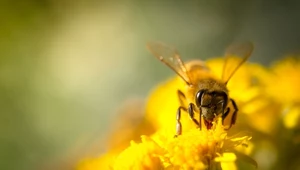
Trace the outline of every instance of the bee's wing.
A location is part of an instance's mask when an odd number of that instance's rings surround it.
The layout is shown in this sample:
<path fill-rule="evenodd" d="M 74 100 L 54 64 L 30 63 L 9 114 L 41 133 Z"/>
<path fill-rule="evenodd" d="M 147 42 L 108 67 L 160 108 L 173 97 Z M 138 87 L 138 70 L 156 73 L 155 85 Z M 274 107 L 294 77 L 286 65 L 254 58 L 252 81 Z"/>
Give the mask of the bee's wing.
<path fill-rule="evenodd" d="M 225 55 L 225 59 L 223 68 L 222 79 L 226 84 L 243 63 L 249 58 L 252 53 L 254 46 L 253 48 L 253 43 L 249 42 L 244 42 L 246 43 L 234 44 L 230 45 L 226 50 Z"/>
<path fill-rule="evenodd" d="M 174 71 L 188 84 L 191 84 L 190 77 L 187 70 L 176 49 L 165 44 L 158 42 L 148 42 L 147 45 L 148 50 L 158 59 Z"/>

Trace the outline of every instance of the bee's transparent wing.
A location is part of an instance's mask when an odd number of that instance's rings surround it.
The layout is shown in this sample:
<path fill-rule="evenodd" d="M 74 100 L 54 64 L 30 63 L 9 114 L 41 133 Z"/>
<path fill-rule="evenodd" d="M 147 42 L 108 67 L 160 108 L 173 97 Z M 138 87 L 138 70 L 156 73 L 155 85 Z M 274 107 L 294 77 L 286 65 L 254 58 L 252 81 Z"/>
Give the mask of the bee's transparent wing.
<path fill-rule="evenodd" d="M 188 74 L 188 72 L 176 49 L 165 44 L 158 42 L 148 42 L 147 45 L 148 50 L 158 59 L 174 71 L 188 84 L 190 84 L 190 78 Z"/>
<path fill-rule="evenodd" d="M 234 44 L 230 45 L 226 50 L 225 55 L 225 59 L 223 68 L 222 79 L 226 84 L 234 74 L 239 68 L 239 67 L 243 65 L 248 58 L 249 58 L 252 53 L 254 47 L 252 42 L 245 42 L 244 43 Z"/>

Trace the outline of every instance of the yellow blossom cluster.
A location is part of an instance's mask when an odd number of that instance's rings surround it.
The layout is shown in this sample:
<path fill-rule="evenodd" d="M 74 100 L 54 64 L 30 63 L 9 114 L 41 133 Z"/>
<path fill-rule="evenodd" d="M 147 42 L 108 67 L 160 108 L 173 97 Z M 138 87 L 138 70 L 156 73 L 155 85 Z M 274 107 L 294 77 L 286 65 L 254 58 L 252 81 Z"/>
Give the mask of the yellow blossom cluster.
<path fill-rule="evenodd" d="M 220 119 L 213 124 L 213 128 L 209 130 L 204 128 L 200 130 L 192 123 L 187 114 L 183 115 L 181 120 L 183 127 L 183 134 L 174 139 L 176 119 L 175 112 L 179 105 L 178 97 L 176 92 L 182 85 L 179 77 L 171 79 L 164 83 L 157 86 L 152 92 L 147 101 L 145 112 L 145 116 L 134 126 L 130 126 L 131 133 L 118 143 L 123 147 L 118 147 L 118 151 L 111 148 L 105 153 L 98 157 L 81 160 L 77 167 L 78 170 L 117 169 L 191 169 L 229 169 L 233 170 L 239 167 L 237 163 L 241 160 L 257 167 L 257 163 L 251 157 L 258 161 L 258 166 L 262 169 L 296 168 L 300 166 L 296 163 L 292 161 L 297 159 L 292 157 L 293 149 L 282 145 L 297 146 L 300 144 L 300 136 L 295 132 L 299 129 L 300 111 L 300 61 L 299 56 L 290 56 L 277 62 L 270 67 L 265 67 L 261 65 L 253 63 L 247 63 L 240 68 L 228 83 L 230 97 L 234 99 L 238 105 L 239 111 L 236 124 L 229 131 L 225 131 Z M 216 58 L 207 61 L 207 65 L 216 76 L 221 76 L 224 59 Z M 123 128 L 113 133 L 112 136 L 122 136 L 129 129 Z M 121 122 L 128 122 L 129 117 L 124 117 Z M 115 142 L 110 137 L 108 142 Z M 141 136 L 141 141 L 136 139 Z M 136 140 L 130 142 L 130 138 Z M 263 159 L 264 155 L 268 159 Z M 284 134 L 284 137 L 278 137 Z"/>
<path fill-rule="evenodd" d="M 109 160 L 106 158 L 112 153 L 108 153 L 100 158 L 88 159 L 82 161 L 78 167 L 78 169 L 103 169 L 101 163 L 107 165 L 106 169 L 113 169 L 117 170 L 130 169 L 136 170 L 143 169 L 194 169 L 202 170 L 207 169 L 237 169 L 235 162 L 237 158 L 234 149 L 238 146 L 247 145 L 251 137 L 243 133 L 230 137 L 227 134 L 220 122 L 213 125 L 213 129 L 209 130 L 204 129 L 200 131 L 199 129 L 192 129 L 183 135 L 176 137 L 168 137 L 162 132 L 158 132 L 151 136 L 141 136 L 141 142 L 137 143 L 131 140 L 130 146 Z M 249 157 L 247 157 L 250 162 L 251 163 L 256 166 L 256 162 Z M 239 154 L 246 156 L 241 151 Z"/>

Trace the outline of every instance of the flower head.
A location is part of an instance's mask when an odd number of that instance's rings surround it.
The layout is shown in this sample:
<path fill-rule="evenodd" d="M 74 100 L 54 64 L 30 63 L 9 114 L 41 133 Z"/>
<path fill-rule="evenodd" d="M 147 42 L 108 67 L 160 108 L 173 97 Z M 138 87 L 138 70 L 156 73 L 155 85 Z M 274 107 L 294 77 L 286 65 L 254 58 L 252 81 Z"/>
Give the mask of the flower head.
<path fill-rule="evenodd" d="M 270 77 L 270 81 L 266 81 L 266 90 L 268 94 L 274 99 L 283 105 L 283 108 L 281 113 L 283 116 L 283 122 L 286 128 L 293 128 L 299 125 L 300 119 L 300 92 L 299 94 L 300 88 L 300 61 L 298 56 L 289 56 L 284 59 L 275 63 L 271 69 L 273 74 Z M 276 85 L 273 83 L 276 82 Z"/>
<path fill-rule="evenodd" d="M 165 145 L 161 146 L 166 150 L 164 157 L 166 168 L 177 169 L 213 169 L 220 166 L 225 166 L 225 164 L 231 164 L 231 168 L 235 166 L 235 159 L 231 158 L 236 156 L 232 151 L 238 146 L 244 144 L 252 138 L 249 136 L 242 136 L 228 137 L 226 132 L 220 122 L 214 124 L 214 128 L 210 130 L 204 129 L 201 130 L 197 129 L 192 129 L 177 138 L 170 139 L 163 143 Z"/>
<path fill-rule="evenodd" d="M 174 139 L 176 120 L 176 110 L 180 104 L 178 100 L 177 92 L 178 88 L 183 88 L 182 81 L 178 77 L 170 80 L 158 86 L 151 94 L 147 103 L 146 110 L 146 114 L 144 118 L 141 122 L 151 122 L 151 127 L 154 133 L 146 135 L 140 134 L 141 138 L 141 142 L 133 142 L 126 148 L 110 157 L 109 164 L 111 169 L 212 169 L 216 168 L 229 169 L 237 169 L 235 161 L 240 158 L 256 166 L 256 161 L 247 156 L 251 151 L 246 149 L 251 138 L 249 134 L 239 132 L 235 135 L 229 135 L 227 130 L 225 130 L 222 124 L 222 119 L 218 118 L 213 124 L 212 129 L 203 128 L 200 131 L 185 113 L 181 118 L 181 122 L 183 126 L 182 133 L 183 134 Z M 241 67 L 242 72 L 233 77 L 228 86 L 230 93 L 239 105 L 255 99 L 260 95 L 260 89 L 258 84 L 253 85 L 253 72 L 248 72 L 249 67 Z M 217 75 L 220 75 L 217 69 L 222 68 L 222 60 L 218 59 L 209 61 L 208 64 Z M 134 132 L 141 132 L 141 127 L 145 128 L 149 125 L 131 129 Z M 131 139 L 136 139 L 139 133 L 129 133 L 134 134 Z M 121 122 L 127 122 L 128 117 L 125 116 Z M 112 136 L 118 137 L 118 134 L 113 134 Z M 258 65 L 253 67 L 260 69 Z M 254 112 L 260 109 L 254 109 Z M 249 91 L 244 90 L 249 88 Z"/>
<path fill-rule="evenodd" d="M 116 154 L 114 158 L 110 160 L 110 165 L 111 169 L 180 169 L 213 169 L 221 166 L 224 169 L 236 169 L 235 162 L 237 158 L 236 151 L 235 149 L 239 146 L 245 146 L 252 137 L 242 133 L 235 136 L 229 137 L 222 124 L 221 123 L 221 118 L 218 123 L 214 123 L 213 128 L 209 130 L 205 129 L 201 130 L 197 129 L 191 129 L 176 138 L 167 136 L 163 131 L 159 131 L 151 136 L 142 136 L 140 144 L 132 141 L 129 147 L 118 154 Z M 101 162 L 105 157 L 100 158 L 102 159 L 92 159 L 83 161 L 79 169 L 84 170 L 91 168 L 97 169 L 97 168 L 101 167 Z M 252 164 L 256 164 L 254 160 Z"/>
<path fill-rule="evenodd" d="M 300 89 L 300 59 L 296 56 L 289 56 L 284 59 L 277 62 L 271 67 L 272 74 L 270 77 L 271 80 L 267 82 L 267 86 L 266 90 L 270 96 L 274 97 L 274 99 L 278 100 L 283 103 L 300 103 L 300 93 L 298 93 Z M 276 85 L 273 84 L 277 81 Z"/>

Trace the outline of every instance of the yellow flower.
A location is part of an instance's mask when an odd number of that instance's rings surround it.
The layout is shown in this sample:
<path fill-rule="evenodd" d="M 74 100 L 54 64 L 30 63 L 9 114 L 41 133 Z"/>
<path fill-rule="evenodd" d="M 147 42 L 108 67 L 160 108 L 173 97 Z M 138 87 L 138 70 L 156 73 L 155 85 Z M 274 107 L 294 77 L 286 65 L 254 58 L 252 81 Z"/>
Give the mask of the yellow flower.
<path fill-rule="evenodd" d="M 273 74 L 274 75 L 270 76 L 271 80 L 268 83 L 267 89 L 266 89 L 270 96 L 274 97 L 277 100 L 283 103 L 300 103 L 300 92 L 299 94 L 300 86 L 300 61 L 299 56 L 289 56 L 284 59 L 277 62 L 271 67 L 271 70 Z"/>
<path fill-rule="evenodd" d="M 252 136 L 242 133 L 232 136 L 224 128 L 219 117 L 218 123 L 214 123 L 213 128 L 209 130 L 202 128 L 202 130 L 197 129 L 195 125 L 185 113 L 182 115 L 181 120 L 183 127 L 182 135 L 174 138 L 176 123 L 176 111 L 179 105 L 177 90 L 184 87 L 185 85 L 179 77 L 175 77 L 166 82 L 159 85 L 150 95 L 146 107 L 146 114 L 140 125 L 133 127 L 129 124 L 130 128 L 125 128 L 112 134 L 113 138 L 112 143 L 117 140 L 120 133 L 121 142 L 114 146 L 126 146 L 128 140 L 128 136 L 135 141 L 138 136 L 142 136 L 141 142 L 132 142 L 125 150 L 118 147 L 120 152 L 107 152 L 110 156 L 107 158 L 105 153 L 99 158 L 89 159 L 81 163 L 80 170 L 85 170 L 87 166 L 91 167 L 94 165 L 96 170 L 98 165 L 105 164 L 107 168 L 116 169 L 213 169 L 217 168 L 228 169 L 237 169 L 235 162 L 239 157 L 256 166 L 256 162 L 246 155 L 251 153 L 251 149 L 245 149 Z M 229 85 L 230 95 L 240 104 L 244 104 L 254 99 L 260 95 L 260 89 L 257 84 L 254 85 L 252 80 L 253 76 L 253 72 L 248 72 L 249 67 L 241 67 L 242 72 L 237 72 L 237 77 L 233 76 L 232 80 Z M 214 72 L 221 77 L 217 69 L 221 69 L 223 60 L 217 59 L 207 62 Z M 124 116 L 120 123 L 128 122 L 131 116 Z M 144 135 L 147 131 L 147 129 L 151 129 L 151 133 Z M 129 129 L 130 133 L 125 132 Z M 260 109 L 254 109 L 254 112 Z M 259 68 L 260 66 L 252 66 Z"/>
<path fill-rule="evenodd" d="M 234 170 L 238 168 L 236 162 L 241 159 L 257 167 L 257 163 L 248 155 L 254 156 L 259 162 L 262 169 L 297 169 L 299 165 L 298 154 L 300 139 L 298 132 L 300 120 L 300 61 L 299 56 L 288 56 L 286 59 L 279 61 L 269 68 L 253 63 L 246 63 L 234 74 L 226 86 L 229 91 L 229 97 L 235 100 L 238 107 L 237 121 L 231 129 L 225 131 L 222 122 L 225 126 L 232 122 L 231 114 L 223 120 L 219 119 L 213 123 L 212 129 L 207 130 L 203 125 L 202 131 L 197 128 L 184 110 L 181 114 L 182 134 L 175 138 L 176 124 L 176 112 L 180 104 L 177 94 L 178 90 L 183 91 L 188 102 L 193 102 L 195 93 L 192 89 L 186 90 L 186 84 L 181 78 L 177 76 L 157 86 L 150 95 L 146 104 L 146 108 L 141 108 L 141 103 L 134 104 L 128 109 L 124 109 L 114 122 L 114 128 L 104 143 L 98 144 L 108 151 L 97 157 L 84 159 L 77 166 L 77 170 L 118 169 L 213 169 Z M 206 61 L 206 63 L 212 74 L 200 74 L 204 70 L 181 76 L 190 80 L 200 77 L 219 78 L 221 83 L 224 61 L 223 57 Z M 245 133 L 248 129 L 253 133 L 254 139 L 250 141 L 252 135 Z M 185 66 L 189 69 L 189 62 Z M 239 60 L 230 60 L 235 63 Z M 180 63 L 174 67 L 181 66 Z M 196 113 L 198 119 L 200 114 Z M 160 55 L 155 55 L 160 58 Z"/>
<path fill-rule="evenodd" d="M 224 170 L 229 169 L 237 169 L 235 163 L 238 155 L 235 154 L 235 149 L 239 146 L 245 146 L 251 137 L 242 133 L 236 136 L 228 137 L 226 132 L 221 124 L 221 118 L 219 122 L 214 124 L 213 128 L 209 130 L 204 129 L 200 131 L 199 129 L 191 129 L 176 138 L 167 136 L 160 130 L 151 137 L 145 136 L 141 136 L 142 140 L 139 144 L 132 141 L 130 146 L 119 154 L 114 156 L 114 159 L 110 158 L 110 165 L 105 164 L 106 168 L 103 167 L 104 159 L 111 156 L 109 154 L 103 157 L 92 159 L 88 159 L 84 161 L 79 165 L 78 170 L 101 169 L 131 169 L 135 170 L 144 169 L 197 169 L 201 170 L 208 169 L 214 169 L 220 167 Z M 252 162 L 251 163 L 257 166 L 255 161 L 248 157 Z"/>
<path fill-rule="evenodd" d="M 266 82 L 266 89 L 267 93 L 277 101 L 284 105 L 281 114 L 283 114 L 283 121 L 286 128 L 292 128 L 296 127 L 299 123 L 300 119 L 300 67 L 300 61 L 299 56 L 289 56 L 284 59 L 277 62 L 271 67 L 272 75 L 270 76 L 270 80 Z"/>

